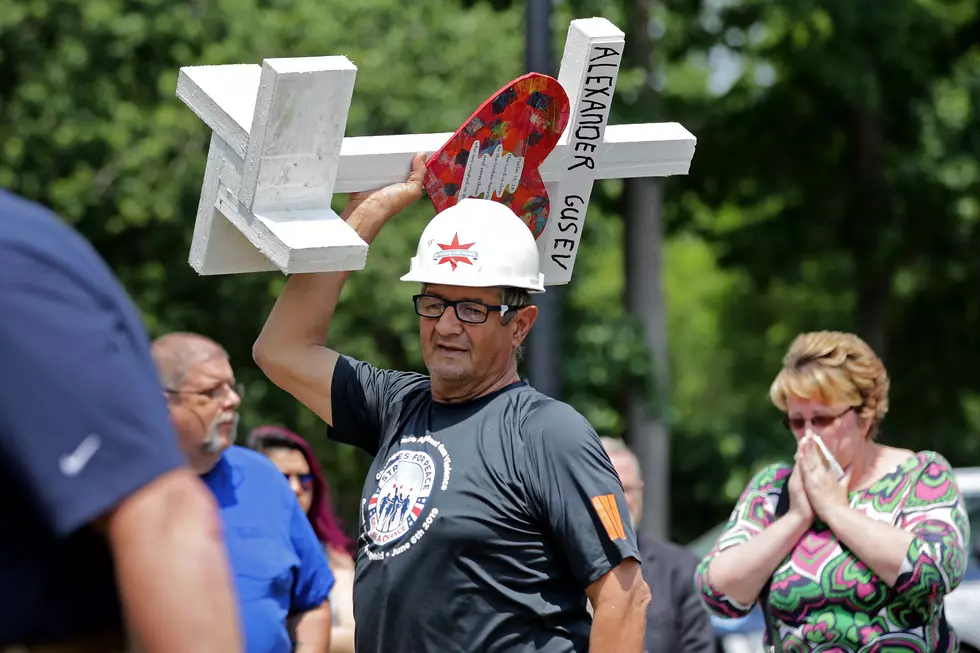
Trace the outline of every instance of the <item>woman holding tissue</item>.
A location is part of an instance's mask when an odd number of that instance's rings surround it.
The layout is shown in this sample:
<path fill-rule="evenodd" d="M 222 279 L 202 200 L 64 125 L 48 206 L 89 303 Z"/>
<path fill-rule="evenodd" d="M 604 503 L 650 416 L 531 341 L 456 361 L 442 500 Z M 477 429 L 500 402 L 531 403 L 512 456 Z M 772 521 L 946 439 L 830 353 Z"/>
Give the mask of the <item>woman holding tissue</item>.
<path fill-rule="evenodd" d="M 877 443 L 878 429 L 887 412 L 889 380 L 883 363 L 865 342 L 853 334 L 817 331 L 796 337 L 770 390 L 771 401 L 786 414 L 785 422 L 798 443 L 795 464 L 773 464 L 756 475 L 743 492 L 722 535 L 698 568 L 696 581 L 706 607 L 721 618 L 747 615 L 758 600 L 767 619 L 766 650 L 778 652 L 817 651 L 853 652 L 896 651 L 953 653 L 960 645 L 943 616 L 943 597 L 958 585 L 964 573 L 970 524 L 949 463 L 936 452 L 898 449 Z"/>

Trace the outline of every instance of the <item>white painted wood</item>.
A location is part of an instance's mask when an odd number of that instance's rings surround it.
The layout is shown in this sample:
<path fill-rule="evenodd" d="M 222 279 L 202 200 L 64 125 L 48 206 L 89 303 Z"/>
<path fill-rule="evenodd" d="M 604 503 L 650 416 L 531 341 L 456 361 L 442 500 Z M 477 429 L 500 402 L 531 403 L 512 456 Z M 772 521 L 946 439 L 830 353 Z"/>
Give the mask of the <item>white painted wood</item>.
<path fill-rule="evenodd" d="M 606 128 L 602 156 L 598 158 L 594 179 L 604 179 L 688 174 L 697 139 L 678 122 L 625 125 L 610 125 Z M 431 154 L 439 150 L 453 135 L 449 133 L 348 137 L 343 140 L 339 171 L 334 189 L 337 194 L 374 189 L 404 180 L 412 158 L 417 151 Z M 558 181 L 561 171 L 561 163 L 568 144 L 560 142 L 538 169 L 545 182 Z"/>
<path fill-rule="evenodd" d="M 253 64 L 184 67 L 180 70 L 176 94 L 213 132 L 189 262 L 201 274 L 223 274 L 277 270 L 287 273 L 362 269 L 366 261 L 367 245 L 329 208 L 332 194 L 369 190 L 404 180 L 415 152 L 435 153 L 452 137 L 452 133 L 343 137 L 357 68 L 343 56 L 266 59 L 261 66 Z M 559 76 L 572 104 L 572 117 L 558 145 L 539 169 L 551 197 L 552 216 L 538 241 L 547 285 L 567 283 L 572 273 L 594 180 L 688 174 L 697 139 L 679 123 L 606 125 L 624 43 L 624 33 L 604 18 L 571 21 Z"/>
<path fill-rule="evenodd" d="M 249 229 L 242 230 L 230 221 L 217 207 L 218 192 L 223 187 L 238 187 L 243 161 L 215 130 L 212 135 L 204 181 L 195 224 L 189 259 L 190 266 L 200 274 L 207 275 L 270 271 L 278 268 L 247 236 Z"/>
<path fill-rule="evenodd" d="M 248 142 L 244 173 L 238 195 L 249 209 L 259 211 L 329 207 L 339 162 L 339 156 L 354 86 L 356 68 L 345 56 L 292 59 L 269 59 L 264 62 Z"/>
<path fill-rule="evenodd" d="M 594 18 L 572 22 L 569 28 L 558 79 L 568 95 L 571 110 L 569 122 L 561 139 L 565 147 L 561 150 L 555 182 L 549 185 L 550 215 L 544 231 L 537 240 L 541 263 L 546 285 L 563 284 L 571 280 L 597 169 L 607 149 L 604 139 L 625 43 L 625 35 L 608 20 Z M 624 146 L 624 150 L 630 146 L 629 140 Z"/>
<path fill-rule="evenodd" d="M 194 113 L 240 156 L 244 157 L 253 116 L 262 68 L 253 64 L 220 65 L 185 67 L 180 69 L 177 87 L 177 95 Z"/>
<path fill-rule="evenodd" d="M 331 209 L 302 209 L 253 214 L 226 187 L 217 197 L 217 209 L 234 225 L 246 235 L 251 244 L 263 254 L 278 268 L 287 274 L 323 271 L 361 270 L 366 262 L 367 244 Z"/>
<path fill-rule="evenodd" d="M 346 57 L 313 57 L 293 59 L 267 59 L 262 66 L 221 66 L 182 69 L 178 84 L 178 94 L 213 131 L 189 260 L 193 268 L 201 274 L 222 274 L 276 270 L 288 273 L 361 269 L 366 261 L 367 245 L 330 207 L 356 69 Z"/>

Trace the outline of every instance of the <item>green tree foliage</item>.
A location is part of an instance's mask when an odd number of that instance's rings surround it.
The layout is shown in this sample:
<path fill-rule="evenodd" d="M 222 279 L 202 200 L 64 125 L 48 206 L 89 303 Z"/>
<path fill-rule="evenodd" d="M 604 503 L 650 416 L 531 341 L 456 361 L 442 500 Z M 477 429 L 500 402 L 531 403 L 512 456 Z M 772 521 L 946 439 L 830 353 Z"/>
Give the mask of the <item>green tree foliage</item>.
<path fill-rule="evenodd" d="M 641 8 L 637 0 L 572 0 L 554 4 L 553 37 L 557 63 L 571 18 L 601 14 L 632 33 L 637 17 L 651 9 L 652 58 L 629 49 L 618 84 L 612 122 L 680 121 L 700 139 L 690 175 L 665 182 L 665 209 L 672 235 L 666 251 L 670 343 L 674 538 L 686 540 L 725 516 L 752 470 L 767 460 L 787 456 L 793 447 L 765 393 L 791 338 L 803 329 L 856 329 L 884 353 L 893 376 L 893 403 L 883 436 L 891 443 L 942 450 L 956 464 L 975 463 L 980 446 L 980 377 L 975 372 L 980 346 L 978 156 L 980 152 L 980 29 L 978 0 L 730 0 L 668 0 Z M 523 3 L 500 0 L 429 0 L 423 2 L 312 0 L 0 0 L 0 185 L 48 204 L 85 234 L 108 260 L 136 301 L 153 336 L 175 329 L 204 332 L 225 344 L 248 391 L 243 427 L 271 421 L 292 426 L 316 443 L 351 528 L 367 456 L 326 443 L 320 421 L 266 381 L 252 363 L 249 348 L 285 278 L 276 273 L 199 278 L 186 263 L 206 158 L 208 130 L 174 95 L 179 66 L 253 62 L 269 57 L 345 54 L 359 67 L 347 133 L 353 135 L 454 130 L 487 95 L 523 72 Z M 611 181 L 596 186 L 573 282 L 566 293 L 566 397 L 605 434 L 624 435 L 626 395 L 650 376 L 637 322 L 624 310 L 622 183 Z M 351 276 L 335 321 L 332 340 L 343 351 L 384 366 L 422 370 L 410 284 L 398 283 L 431 209 L 425 199 L 387 226 L 372 248 L 366 269 Z"/>
<path fill-rule="evenodd" d="M 171 2 L 163 0 L 87 0 L 83 3 L 55 0 L 0 0 L 0 184 L 52 207 L 85 234 L 108 260 L 139 306 L 153 336 L 172 330 L 192 330 L 214 337 L 230 351 L 238 376 L 249 385 L 243 427 L 270 420 L 291 426 L 317 442 L 349 518 L 359 492 L 367 458 L 351 449 L 324 444 L 322 422 L 264 379 L 251 360 L 251 345 L 285 279 L 277 273 L 200 278 L 186 263 L 204 169 L 209 135 L 205 126 L 174 96 L 179 66 L 259 62 L 267 57 L 345 54 L 359 67 L 347 133 L 353 135 L 453 130 L 486 97 L 521 72 L 523 38 L 518 11 L 497 13 L 481 4 L 464 13 L 453 0 L 406 4 L 387 0 L 356 2 L 221 0 L 214 2 Z M 371 251 L 367 269 L 355 275 L 344 294 L 332 337 L 338 348 L 381 365 L 419 369 L 421 365 L 409 284 L 394 283 L 405 270 L 431 208 L 422 202 L 388 226 Z"/>
<path fill-rule="evenodd" d="M 710 2 L 681 0 L 664 2 L 665 101 L 700 138 L 691 176 L 679 180 L 668 202 L 674 230 L 703 236 L 737 280 L 718 311 L 721 338 L 712 359 L 730 365 L 719 396 L 734 399 L 742 408 L 722 410 L 731 421 L 714 434 L 715 452 L 729 468 L 728 501 L 754 465 L 791 453 L 793 443 L 778 424 L 765 392 L 791 339 L 802 330 L 831 329 L 855 330 L 884 356 L 892 377 L 892 403 L 882 436 L 891 445 L 941 450 L 955 464 L 976 464 L 979 445 L 976 422 L 978 319 L 976 266 L 980 137 L 980 51 L 977 47 L 980 13 L 977 2 L 825 0 Z M 719 460 L 677 460 L 702 497 L 711 494 L 710 467 Z M 690 69 L 708 62 L 729 77 L 690 93 Z M 683 427 L 704 429 L 688 420 Z"/>
<path fill-rule="evenodd" d="M 237 374 L 249 387 L 242 413 L 244 430 L 269 420 L 291 426 L 314 441 L 337 488 L 338 501 L 351 524 L 368 458 L 349 448 L 326 443 L 322 422 L 268 382 L 251 362 L 250 346 L 285 279 L 276 273 L 200 278 L 186 263 L 204 169 L 209 135 L 205 126 L 175 97 L 178 68 L 187 65 L 260 62 L 264 57 L 345 54 L 359 67 L 347 135 L 452 131 L 488 96 L 523 71 L 522 7 L 497 10 L 480 2 L 464 11 L 452 0 L 405 4 L 387 0 L 354 3 L 299 0 L 264 2 L 249 0 L 179 3 L 160 0 L 0 1 L 0 185 L 49 205 L 90 239 L 117 272 L 138 305 L 152 335 L 175 330 L 192 330 L 216 338 L 230 351 Z M 351 276 L 332 328 L 332 342 L 344 352 L 388 367 L 423 370 L 414 315 L 409 302 L 415 287 L 395 282 L 405 271 L 431 209 L 426 199 L 388 225 L 372 247 L 366 269 Z M 615 260 L 619 236 L 602 228 L 615 222 L 597 213 L 589 246 L 593 281 L 583 285 L 576 301 L 591 308 L 592 319 L 578 319 L 567 340 L 574 357 L 576 403 L 604 430 L 621 432 L 623 387 L 642 374 L 642 347 L 603 273 L 602 259 Z"/>
<path fill-rule="evenodd" d="M 884 356 L 892 378 L 892 407 L 881 437 L 897 446 L 938 449 L 959 465 L 975 464 L 980 451 L 977 358 L 978 342 L 977 269 L 980 126 L 980 5 L 977 1 L 771 0 L 624 0 L 614 3 L 577 0 L 565 14 L 605 16 L 628 31 L 627 54 L 617 90 L 614 122 L 680 121 L 699 137 L 690 175 L 665 183 L 665 208 L 672 237 L 666 252 L 671 365 L 673 534 L 683 540 L 725 515 L 754 468 L 792 453 L 793 443 L 768 400 L 767 389 L 793 336 L 805 330 L 838 329 L 858 332 Z M 655 38 L 652 56 L 641 56 L 630 36 L 645 30 Z M 621 193 L 606 186 L 599 200 L 616 214 Z M 649 25 L 635 23 L 648 14 Z"/>

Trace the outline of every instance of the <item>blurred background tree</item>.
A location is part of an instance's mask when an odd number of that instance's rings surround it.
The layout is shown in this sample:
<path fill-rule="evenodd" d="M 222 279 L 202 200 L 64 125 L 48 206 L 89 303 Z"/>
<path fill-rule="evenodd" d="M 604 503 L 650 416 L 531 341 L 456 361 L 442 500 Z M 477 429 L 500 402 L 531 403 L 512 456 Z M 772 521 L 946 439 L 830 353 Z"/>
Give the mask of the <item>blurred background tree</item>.
<path fill-rule="evenodd" d="M 800 331 L 833 328 L 857 331 L 884 355 L 893 377 L 892 408 L 881 436 L 891 444 L 940 450 L 956 465 L 976 464 L 980 455 L 980 221 L 980 115 L 980 0 L 663 0 L 642 6 L 649 24 L 635 25 L 637 0 L 556 1 L 552 23 L 556 62 L 571 18 L 602 14 L 631 34 L 645 27 L 652 41 L 651 61 L 632 51 L 620 74 L 612 122 L 679 121 L 699 138 L 690 174 L 663 183 L 666 242 L 663 249 L 669 342 L 672 538 L 684 542 L 724 518 L 752 470 L 793 450 L 766 393 L 789 341 Z M 51 206 L 86 235 L 107 259 L 136 301 L 153 336 L 172 330 L 196 330 L 224 343 L 247 390 L 242 429 L 271 421 L 291 426 L 315 442 L 351 530 L 368 457 L 325 441 L 321 422 L 264 379 L 251 361 L 250 346 L 285 279 L 277 273 L 198 278 L 186 261 L 207 152 L 207 128 L 175 98 L 177 71 L 183 65 L 258 62 L 264 57 L 345 54 L 359 67 L 347 135 L 454 130 L 488 96 L 523 71 L 523 3 L 503 0 L 428 0 L 422 4 L 381 0 L 193 0 L 0 0 L 0 185 Z M 626 436 L 626 399 L 633 388 L 650 386 L 652 364 L 638 319 L 625 309 L 623 183 L 598 184 L 573 282 L 565 294 L 565 397 L 605 434 Z M 424 201 L 389 224 L 344 292 L 331 339 L 346 352 L 384 366 L 423 370 L 409 284 L 397 284 L 432 208 Z"/>

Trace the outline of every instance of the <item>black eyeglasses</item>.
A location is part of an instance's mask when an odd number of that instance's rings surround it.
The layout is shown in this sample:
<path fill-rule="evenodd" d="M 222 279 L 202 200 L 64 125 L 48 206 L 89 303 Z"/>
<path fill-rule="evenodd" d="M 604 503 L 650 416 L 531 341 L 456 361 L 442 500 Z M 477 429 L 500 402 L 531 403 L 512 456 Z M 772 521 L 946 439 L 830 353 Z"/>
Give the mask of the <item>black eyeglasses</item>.
<path fill-rule="evenodd" d="M 784 425 L 792 431 L 803 431 L 808 421 L 816 430 L 821 430 L 827 428 L 833 424 L 844 415 L 856 408 L 852 406 L 836 415 L 817 415 L 810 418 L 796 417 L 784 417 L 782 421 Z"/>
<path fill-rule="evenodd" d="M 202 395 L 212 400 L 223 399 L 229 391 L 233 391 L 240 399 L 244 399 L 245 391 L 245 384 L 240 383 L 230 384 L 224 383 L 209 389 L 200 391 L 182 390 L 165 389 L 166 392 L 172 394 L 181 394 Z"/>
<path fill-rule="evenodd" d="M 474 324 L 486 323 L 490 312 L 500 312 L 502 316 L 512 308 L 506 304 L 496 305 L 488 305 L 481 302 L 469 300 L 453 301 L 429 295 L 420 294 L 413 297 L 416 313 L 422 317 L 436 319 L 440 318 L 448 307 L 452 307 L 458 319 L 462 322 Z M 514 307 L 515 311 L 524 307 Z"/>

